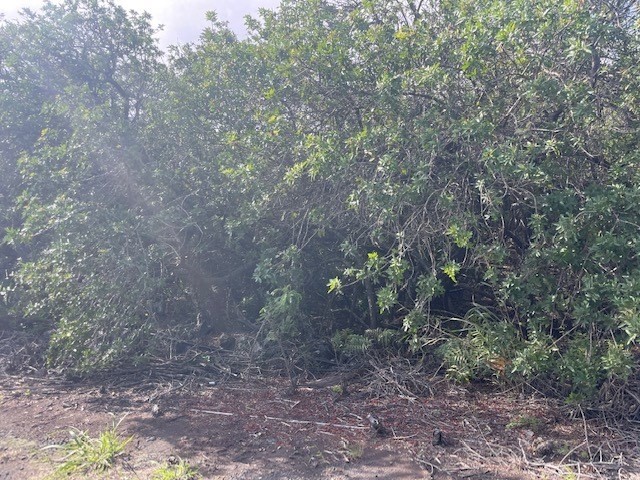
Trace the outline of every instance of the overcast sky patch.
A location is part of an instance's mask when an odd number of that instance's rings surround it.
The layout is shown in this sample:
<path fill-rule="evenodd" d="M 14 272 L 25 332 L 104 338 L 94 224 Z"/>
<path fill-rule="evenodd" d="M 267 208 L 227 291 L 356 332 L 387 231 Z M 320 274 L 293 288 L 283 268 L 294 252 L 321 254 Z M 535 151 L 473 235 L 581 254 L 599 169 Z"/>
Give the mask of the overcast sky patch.
<path fill-rule="evenodd" d="M 219 19 L 228 22 L 230 26 L 238 35 L 243 36 L 247 33 L 244 24 L 245 15 L 256 16 L 259 8 L 266 8 L 275 9 L 280 0 L 116 0 L 116 2 L 128 10 L 147 11 L 152 15 L 154 25 L 164 25 L 163 31 L 159 33 L 160 45 L 163 49 L 172 44 L 196 41 L 202 31 L 208 25 L 205 16 L 207 11 L 216 11 Z M 26 7 L 36 10 L 42 5 L 43 0 L 3 0 L 0 5 L 0 12 L 5 14 L 6 18 L 13 19 L 17 18 L 19 10 Z"/>

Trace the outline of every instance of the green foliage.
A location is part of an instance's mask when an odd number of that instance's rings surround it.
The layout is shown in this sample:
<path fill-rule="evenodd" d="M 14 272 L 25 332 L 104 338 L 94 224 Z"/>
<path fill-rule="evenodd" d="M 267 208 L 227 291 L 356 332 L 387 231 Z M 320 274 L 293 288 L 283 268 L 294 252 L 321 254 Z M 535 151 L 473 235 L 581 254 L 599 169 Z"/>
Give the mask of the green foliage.
<path fill-rule="evenodd" d="M 549 336 L 544 334 L 536 333 L 535 336 L 530 337 L 523 347 L 516 351 L 512 360 L 511 371 L 514 374 L 520 375 L 524 378 L 532 379 L 538 377 L 546 378 L 553 369 L 559 357 L 559 348 Z"/>
<path fill-rule="evenodd" d="M 568 0 L 413 3 L 379 0 L 350 5 L 319 0 L 289 1 L 248 21 L 249 37 L 241 40 L 213 15 L 198 43 L 172 48 L 162 64 L 147 17 L 124 11 L 109 1 L 69 0 L 0 26 L 0 120 L 10 127 L 0 132 L 0 167 L 8 173 L 7 187 L 0 186 L 0 225 L 6 238 L 0 258 L 9 273 L 3 296 L 16 311 L 52 329 L 51 362 L 79 367 L 113 364 L 153 347 L 148 337 L 171 321 L 198 334 L 235 327 L 242 317 L 287 353 L 333 335 L 336 351 L 363 352 L 384 344 L 361 330 L 367 323 L 401 335 L 414 353 L 439 345 L 450 374 L 462 380 L 484 377 L 513 381 L 525 380 L 581 402 L 595 401 L 606 382 L 624 381 L 638 369 L 633 354 L 640 332 L 640 274 L 638 141 L 640 93 L 638 12 L 633 3 Z"/>
<path fill-rule="evenodd" d="M 196 468 L 192 467 L 183 459 L 178 459 L 177 463 L 173 464 L 167 464 L 157 468 L 151 475 L 151 480 L 197 480 L 201 477 Z"/>
<path fill-rule="evenodd" d="M 424 332 L 425 328 L 428 324 L 428 318 L 420 309 L 413 309 L 403 319 L 402 329 L 406 334 L 406 340 L 412 351 L 419 351 L 424 346 L 422 342 L 428 335 L 428 334 Z"/>
<path fill-rule="evenodd" d="M 475 307 L 469 311 L 461 323 L 466 336 L 462 338 L 457 338 L 441 346 L 440 351 L 447 367 L 447 373 L 453 378 L 462 382 L 466 382 L 472 379 L 486 377 L 492 375 L 499 379 L 509 376 L 510 371 L 508 367 L 516 353 L 522 349 L 522 343 L 516 330 L 512 325 L 497 318 L 494 313 L 484 307 Z"/>
<path fill-rule="evenodd" d="M 308 328 L 307 317 L 303 309 L 303 293 L 297 289 L 300 285 L 301 266 L 300 252 L 295 246 L 291 246 L 273 256 L 264 257 L 254 270 L 253 278 L 259 284 L 265 284 L 269 289 L 266 295 L 266 301 L 260 312 L 259 320 L 266 326 L 267 340 L 277 341 L 284 350 L 284 341 L 288 346 L 302 342 L 310 332 Z"/>
<path fill-rule="evenodd" d="M 476 357 L 473 355 L 476 353 L 469 349 L 467 343 L 464 339 L 454 338 L 449 341 L 440 347 L 439 352 L 442 356 L 447 368 L 446 372 L 449 377 L 461 383 L 465 383 L 477 377 L 477 372 L 479 365 Z"/>
<path fill-rule="evenodd" d="M 435 274 L 427 275 L 422 274 L 418 277 L 416 287 L 418 300 L 418 303 L 427 303 L 444 294 L 445 290 L 441 282 Z"/>
<path fill-rule="evenodd" d="M 624 345 L 623 345 L 610 340 L 604 344 L 606 345 L 601 358 L 602 368 L 610 379 L 619 379 L 625 381 L 628 379 L 632 372 L 634 367 L 634 360 L 630 351 L 624 348 Z"/>
<path fill-rule="evenodd" d="M 61 465 L 57 468 L 56 473 L 62 475 L 89 474 L 93 472 L 105 472 L 113 467 L 118 457 L 122 456 L 127 445 L 133 437 L 122 439 L 117 432 L 118 423 L 95 438 L 90 437 L 86 432 L 75 430 L 70 430 L 70 440 L 60 447 L 64 455 Z"/>
<path fill-rule="evenodd" d="M 384 351 L 393 348 L 397 349 L 402 339 L 402 335 L 396 330 L 379 328 L 366 330 L 361 334 L 355 333 L 349 329 L 345 329 L 336 331 L 331 339 L 332 346 L 338 355 L 344 355 L 348 357 L 359 357 L 374 353 L 376 351 Z"/>
<path fill-rule="evenodd" d="M 332 337 L 331 342 L 333 347 L 336 352 L 340 354 L 353 355 L 361 355 L 367 353 L 372 348 L 373 340 L 364 336 L 364 335 L 354 333 L 350 329 L 338 330 Z"/>
<path fill-rule="evenodd" d="M 285 337 L 293 340 L 300 336 L 301 332 L 299 328 L 301 319 L 300 303 L 302 298 L 301 294 L 293 289 L 289 284 L 287 286 L 271 291 L 268 299 L 261 311 L 261 320 L 270 324 L 270 334 L 278 338 Z"/>
<path fill-rule="evenodd" d="M 377 290 L 377 303 L 381 313 L 387 312 L 391 311 L 391 309 L 397 302 L 397 293 L 395 289 L 392 285 L 387 285 Z"/>
<path fill-rule="evenodd" d="M 340 292 L 342 285 L 341 280 L 337 277 L 333 277 L 335 278 L 330 279 L 327 285 L 328 289 L 328 293 L 334 292 Z"/>
<path fill-rule="evenodd" d="M 539 418 L 534 416 L 526 415 L 520 415 L 515 417 L 507 423 L 506 428 L 509 429 L 527 429 L 539 434 L 544 426 L 544 422 Z"/>
<path fill-rule="evenodd" d="M 461 269 L 461 266 L 455 261 L 449 261 L 442 267 L 442 271 L 449 277 L 452 282 L 457 283 L 457 276 Z"/>
<path fill-rule="evenodd" d="M 567 399 L 571 402 L 581 403 L 589 400 L 594 397 L 600 384 L 601 376 L 601 372 L 599 368 L 597 351 L 586 336 L 577 336 L 570 344 L 559 363 L 558 369 L 565 379 L 571 382 L 571 391 Z"/>
<path fill-rule="evenodd" d="M 461 228 L 457 225 L 453 224 L 446 230 L 446 234 L 452 238 L 456 246 L 460 248 L 466 248 L 471 245 L 470 241 L 473 235 L 472 232 Z"/>

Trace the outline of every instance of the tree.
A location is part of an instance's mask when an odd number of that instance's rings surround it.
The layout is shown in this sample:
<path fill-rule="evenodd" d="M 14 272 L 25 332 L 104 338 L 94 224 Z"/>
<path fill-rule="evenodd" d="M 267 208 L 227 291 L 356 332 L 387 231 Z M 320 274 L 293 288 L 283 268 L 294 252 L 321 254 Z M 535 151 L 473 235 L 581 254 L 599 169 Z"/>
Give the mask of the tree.
<path fill-rule="evenodd" d="M 633 353 L 638 334 L 638 170 L 638 21 L 633 2 L 567 1 L 422 2 L 377 0 L 363 2 L 289 1 L 249 22 L 249 38 L 240 41 L 213 13 L 199 43 L 173 48 L 162 66 L 146 18 L 123 12 L 110 3 L 83 1 L 45 7 L 48 15 L 28 14 L 23 22 L 2 25 L 3 77 L 3 119 L 16 119 L 3 138 L 8 170 L 21 172 L 10 184 L 22 217 L 6 230 L 14 248 L 25 252 L 14 275 L 15 295 L 29 313 L 53 319 L 55 352 L 68 352 L 72 336 L 82 352 L 112 361 L 149 346 L 144 328 L 158 328 L 169 309 L 178 327 L 200 335 L 255 324 L 283 358 L 289 371 L 330 337 L 367 349 L 373 334 L 385 339 L 401 335 L 414 356 L 439 345 L 450 374 L 461 380 L 488 376 L 525 380 L 581 402 L 627 389 L 625 381 L 637 368 Z M 64 27 L 57 32 L 49 18 Z"/>
<path fill-rule="evenodd" d="M 54 362 L 75 362 L 82 367 L 95 367 L 111 360 L 145 337 L 143 327 L 152 313 L 147 302 L 161 291 L 163 284 L 152 273 L 160 262 L 140 239 L 139 231 L 143 204 L 148 198 L 144 182 L 144 159 L 135 141 L 135 132 L 160 53 L 155 44 L 148 16 L 128 13 L 110 1 L 66 1 L 58 5 L 47 2 L 40 13 L 24 11 L 22 19 L 2 25 L 3 77 L 2 103 L 13 127 L 7 131 L 3 145 L 10 163 L 9 169 L 20 174 L 19 190 L 13 197 L 20 220 L 5 230 L 7 243 L 20 250 L 21 256 L 12 277 L 13 289 L 18 288 L 12 300 L 22 307 L 23 314 L 54 326 L 51 353 Z"/>

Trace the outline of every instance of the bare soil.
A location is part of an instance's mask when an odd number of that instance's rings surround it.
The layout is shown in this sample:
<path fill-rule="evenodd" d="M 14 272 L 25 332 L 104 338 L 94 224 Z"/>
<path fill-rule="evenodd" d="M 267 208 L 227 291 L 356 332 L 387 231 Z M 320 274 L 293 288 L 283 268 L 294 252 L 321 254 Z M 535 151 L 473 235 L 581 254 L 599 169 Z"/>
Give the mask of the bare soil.
<path fill-rule="evenodd" d="M 401 479 L 578 479 L 605 478 L 640 479 L 638 433 L 607 426 L 603 420 L 588 420 L 579 415 L 572 419 L 565 409 L 549 401 L 512 392 L 501 392 L 483 385 L 458 386 L 438 377 L 431 380 L 431 393 L 414 399 L 400 394 L 375 397 L 366 383 L 354 378 L 345 396 L 335 387 L 300 386 L 293 392 L 284 379 L 225 380 L 200 378 L 189 382 L 137 380 L 134 385 L 119 385 L 112 377 L 76 383 L 51 378 L 4 375 L 0 380 L 0 479 L 41 479 L 50 477 L 61 460 L 59 450 L 47 447 L 68 441 L 70 429 L 80 429 L 94 436 L 122 420 L 118 429 L 124 437 L 133 436 L 125 454 L 108 473 L 85 472 L 77 478 L 147 479 L 170 458 L 183 458 L 206 479 Z M 385 431 L 375 432 L 366 419 L 370 413 L 381 420 Z M 434 430 L 442 431 L 442 444 L 434 445 Z"/>

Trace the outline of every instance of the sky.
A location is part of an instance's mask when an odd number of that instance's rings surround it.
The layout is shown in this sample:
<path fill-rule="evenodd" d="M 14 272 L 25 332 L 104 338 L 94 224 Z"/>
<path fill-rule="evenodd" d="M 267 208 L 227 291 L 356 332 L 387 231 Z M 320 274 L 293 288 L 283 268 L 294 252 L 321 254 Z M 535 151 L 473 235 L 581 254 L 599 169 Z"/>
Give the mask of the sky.
<path fill-rule="evenodd" d="M 152 16 L 154 25 L 164 24 L 163 31 L 159 33 L 160 45 L 163 49 L 172 44 L 189 42 L 197 40 L 200 33 L 206 26 L 205 12 L 211 10 L 216 11 L 220 20 L 227 21 L 232 29 L 242 37 L 246 32 L 244 25 L 244 16 L 248 14 L 255 16 L 259 8 L 267 8 L 274 9 L 279 4 L 279 0 L 114 0 L 127 10 L 148 11 Z M 17 18 L 19 9 L 27 7 L 37 11 L 43 0 L 0 0 L 0 13 L 4 13 L 7 19 Z"/>

